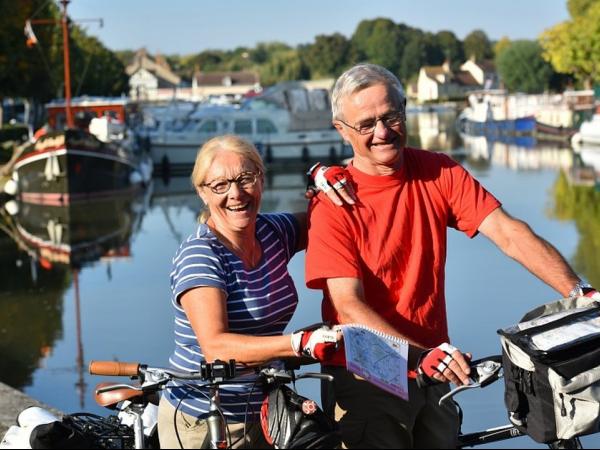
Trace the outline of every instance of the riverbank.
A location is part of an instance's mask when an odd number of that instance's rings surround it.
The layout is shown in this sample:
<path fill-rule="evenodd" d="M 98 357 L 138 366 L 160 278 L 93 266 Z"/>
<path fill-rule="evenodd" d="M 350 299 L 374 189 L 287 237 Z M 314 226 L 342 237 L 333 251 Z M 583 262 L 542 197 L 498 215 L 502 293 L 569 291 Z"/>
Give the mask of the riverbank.
<path fill-rule="evenodd" d="M 39 406 L 47 409 L 56 415 L 60 416 L 63 415 L 60 411 L 49 407 L 19 391 L 7 385 L 0 383 L 0 440 L 4 435 L 9 427 L 16 424 L 16 418 L 21 411 L 30 406 Z"/>

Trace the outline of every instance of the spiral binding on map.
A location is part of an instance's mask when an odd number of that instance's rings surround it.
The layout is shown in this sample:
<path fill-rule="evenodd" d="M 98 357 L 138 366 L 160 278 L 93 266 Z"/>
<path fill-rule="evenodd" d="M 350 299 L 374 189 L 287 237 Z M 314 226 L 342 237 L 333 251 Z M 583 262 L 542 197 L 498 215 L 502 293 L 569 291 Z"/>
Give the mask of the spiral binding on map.
<path fill-rule="evenodd" d="M 341 326 L 343 334 L 344 328 L 349 327 L 353 327 L 366 330 L 382 338 L 398 344 L 402 344 L 409 345 L 408 341 L 374 329 L 362 324 L 353 323 L 351 324 L 346 324 Z"/>

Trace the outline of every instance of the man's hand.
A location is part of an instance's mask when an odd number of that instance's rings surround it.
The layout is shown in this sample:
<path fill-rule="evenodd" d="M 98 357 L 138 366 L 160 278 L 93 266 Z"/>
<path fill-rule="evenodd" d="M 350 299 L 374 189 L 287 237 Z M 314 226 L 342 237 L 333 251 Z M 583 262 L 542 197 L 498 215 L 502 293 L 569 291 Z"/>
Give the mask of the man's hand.
<path fill-rule="evenodd" d="M 337 329 L 331 329 L 325 325 L 315 330 L 309 331 L 299 331 L 291 335 L 291 343 L 292 349 L 297 356 L 307 356 L 322 362 L 331 358 L 337 350 L 339 342 L 342 338 L 341 330 Z"/>
<path fill-rule="evenodd" d="M 420 387 L 426 386 L 438 382 L 444 383 L 451 382 L 457 385 L 470 384 L 469 374 L 470 370 L 468 360 L 472 359 L 470 354 L 462 354 L 458 349 L 447 343 L 444 343 L 439 346 L 423 353 L 417 367 L 417 382 Z"/>
<path fill-rule="evenodd" d="M 598 301 L 600 301 L 600 292 L 593 288 L 586 288 L 588 289 L 583 289 L 583 296 Z"/>
<path fill-rule="evenodd" d="M 351 205 L 355 204 L 356 197 L 353 187 L 348 181 L 349 177 L 347 172 L 342 166 L 336 166 L 328 167 L 317 163 L 311 167 L 307 173 L 309 181 L 305 197 L 310 198 L 315 196 L 317 191 L 323 191 L 335 205 L 341 206 L 345 203 Z"/>

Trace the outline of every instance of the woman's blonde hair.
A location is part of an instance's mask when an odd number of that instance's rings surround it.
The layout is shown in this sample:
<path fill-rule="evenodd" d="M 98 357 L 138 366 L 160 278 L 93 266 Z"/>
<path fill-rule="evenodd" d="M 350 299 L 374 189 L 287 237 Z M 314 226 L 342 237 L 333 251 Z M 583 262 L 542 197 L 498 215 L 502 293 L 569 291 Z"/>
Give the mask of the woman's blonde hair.
<path fill-rule="evenodd" d="M 224 151 L 237 154 L 251 161 L 263 177 L 265 170 L 264 164 L 260 155 L 253 144 L 235 135 L 221 135 L 213 138 L 204 143 L 198 151 L 191 177 L 191 181 L 195 189 L 199 187 L 207 181 L 208 173 L 214 159 L 219 152 Z M 206 223 L 210 215 L 209 208 L 205 206 L 198 219 L 200 223 Z"/>

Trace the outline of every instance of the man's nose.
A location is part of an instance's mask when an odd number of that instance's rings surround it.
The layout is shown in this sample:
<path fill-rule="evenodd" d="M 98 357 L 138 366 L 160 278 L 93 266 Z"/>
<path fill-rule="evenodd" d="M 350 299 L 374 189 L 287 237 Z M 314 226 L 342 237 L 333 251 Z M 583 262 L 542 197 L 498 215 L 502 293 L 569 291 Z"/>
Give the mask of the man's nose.
<path fill-rule="evenodd" d="M 379 119 L 376 123 L 375 127 L 374 134 L 377 138 L 385 139 L 391 131 L 389 127 L 386 126 L 383 120 Z"/>

